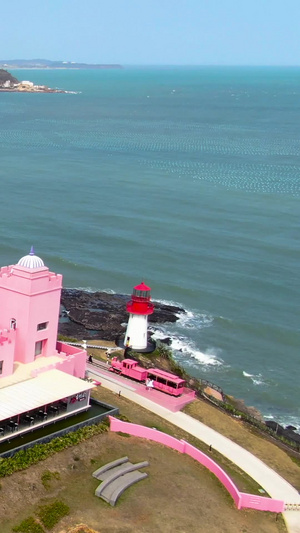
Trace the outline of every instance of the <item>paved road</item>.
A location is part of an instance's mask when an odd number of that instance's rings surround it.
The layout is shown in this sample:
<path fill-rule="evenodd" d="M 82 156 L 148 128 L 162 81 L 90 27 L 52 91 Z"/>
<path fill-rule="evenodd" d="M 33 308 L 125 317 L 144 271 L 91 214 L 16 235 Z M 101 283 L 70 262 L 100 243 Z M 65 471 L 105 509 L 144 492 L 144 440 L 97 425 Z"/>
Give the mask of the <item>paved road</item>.
<path fill-rule="evenodd" d="M 149 398 L 140 395 L 131 388 L 129 381 L 124 381 L 120 386 L 120 379 L 116 380 L 106 372 L 88 365 L 89 375 L 96 378 L 101 378 L 101 385 L 116 393 L 121 392 L 123 396 L 162 417 L 183 430 L 209 445 L 216 450 L 229 459 L 256 481 L 272 498 L 282 500 L 286 503 L 300 504 L 300 496 L 296 489 L 278 474 L 259 459 L 243 448 L 224 436 L 200 422 L 182 412 L 172 412 L 165 407 L 151 401 L 151 391 L 149 391 Z M 300 511 L 287 511 L 283 513 L 286 524 L 289 533 L 300 533 Z"/>

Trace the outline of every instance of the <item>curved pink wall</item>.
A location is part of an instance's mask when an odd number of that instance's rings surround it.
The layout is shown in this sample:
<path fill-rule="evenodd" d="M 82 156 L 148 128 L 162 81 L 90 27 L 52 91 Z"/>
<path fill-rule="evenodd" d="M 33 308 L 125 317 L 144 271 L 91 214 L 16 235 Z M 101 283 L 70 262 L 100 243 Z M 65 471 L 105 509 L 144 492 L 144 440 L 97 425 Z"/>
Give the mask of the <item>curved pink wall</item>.
<path fill-rule="evenodd" d="M 110 430 L 114 432 L 120 431 L 135 436 L 158 442 L 174 449 L 181 453 L 185 453 L 200 463 L 214 473 L 230 494 L 232 497 L 238 509 L 245 508 L 250 508 L 258 510 L 280 513 L 284 511 L 284 502 L 280 500 L 243 493 L 241 493 L 227 474 L 219 465 L 208 456 L 199 450 L 183 440 L 179 440 L 169 435 L 151 428 L 121 421 L 113 417 L 109 417 L 110 423 Z"/>

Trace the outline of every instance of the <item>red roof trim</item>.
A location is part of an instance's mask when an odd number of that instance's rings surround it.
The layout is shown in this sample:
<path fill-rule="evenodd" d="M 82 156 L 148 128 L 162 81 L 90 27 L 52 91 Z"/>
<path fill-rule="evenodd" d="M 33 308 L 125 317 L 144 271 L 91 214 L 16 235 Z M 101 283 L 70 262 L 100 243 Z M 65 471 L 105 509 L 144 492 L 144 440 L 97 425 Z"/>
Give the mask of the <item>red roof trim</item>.
<path fill-rule="evenodd" d="M 134 287 L 135 290 L 144 291 L 151 291 L 151 288 L 145 285 L 143 281 L 141 284 Z"/>

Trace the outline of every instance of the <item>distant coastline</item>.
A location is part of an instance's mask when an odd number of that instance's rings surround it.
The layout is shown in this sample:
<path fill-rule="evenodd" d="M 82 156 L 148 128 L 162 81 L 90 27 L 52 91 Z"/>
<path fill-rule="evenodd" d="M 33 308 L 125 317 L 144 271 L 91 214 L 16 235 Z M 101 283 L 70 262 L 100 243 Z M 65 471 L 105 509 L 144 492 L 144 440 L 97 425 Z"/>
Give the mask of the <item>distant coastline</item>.
<path fill-rule="evenodd" d="M 88 70 L 95 69 L 97 70 L 102 69 L 122 69 L 123 67 L 118 64 L 92 64 L 75 62 L 65 61 L 54 61 L 42 59 L 34 59 L 30 60 L 20 59 L 13 59 L 9 60 L 0 60 L 0 69 L 24 69 L 29 70 L 33 69 L 44 70 L 56 70 L 61 69 L 66 70 L 83 69 L 83 70 L 90 69 Z"/>

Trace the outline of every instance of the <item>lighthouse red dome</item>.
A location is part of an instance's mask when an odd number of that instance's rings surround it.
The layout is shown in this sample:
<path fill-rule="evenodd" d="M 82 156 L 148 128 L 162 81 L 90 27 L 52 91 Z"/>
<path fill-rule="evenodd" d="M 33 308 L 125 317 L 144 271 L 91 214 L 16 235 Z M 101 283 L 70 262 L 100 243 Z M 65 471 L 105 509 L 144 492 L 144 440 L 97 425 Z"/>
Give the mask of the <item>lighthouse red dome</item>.
<path fill-rule="evenodd" d="M 134 287 L 134 290 L 139 291 L 143 291 L 150 292 L 151 290 L 151 288 L 145 285 L 143 281 L 142 283 Z"/>
<path fill-rule="evenodd" d="M 153 313 L 154 307 L 152 303 L 150 302 L 151 298 L 150 296 L 151 288 L 145 285 L 143 281 L 142 283 L 134 287 L 133 292 L 131 299 L 127 304 L 126 308 L 128 312 L 132 314 L 143 315 L 149 315 Z"/>

